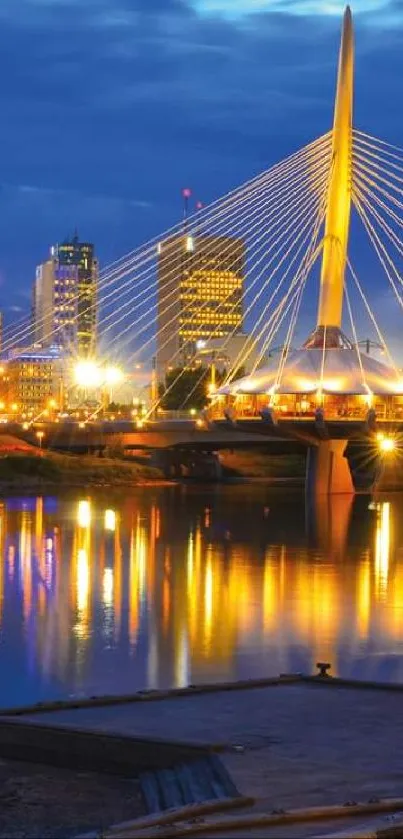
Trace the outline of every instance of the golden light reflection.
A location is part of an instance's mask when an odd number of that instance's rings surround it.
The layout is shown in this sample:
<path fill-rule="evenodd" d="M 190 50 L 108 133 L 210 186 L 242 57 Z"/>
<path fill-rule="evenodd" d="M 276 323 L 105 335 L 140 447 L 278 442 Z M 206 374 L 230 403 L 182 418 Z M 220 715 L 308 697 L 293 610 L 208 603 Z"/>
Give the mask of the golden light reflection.
<path fill-rule="evenodd" d="M 6 557 L 5 556 L 5 548 L 6 518 L 5 506 L 0 501 L 0 628 L 1 628 L 3 616 L 4 590 L 4 574 Z"/>
<path fill-rule="evenodd" d="M 139 572 L 137 560 L 134 529 L 131 527 L 130 540 L 129 571 L 129 608 L 128 623 L 130 648 L 132 649 L 136 643 L 139 623 L 139 594 L 140 590 L 139 581 Z"/>
<path fill-rule="evenodd" d="M 91 503 L 87 500 L 80 500 L 78 504 L 77 519 L 79 527 L 85 528 L 91 526 Z"/>
<path fill-rule="evenodd" d="M 366 640 L 369 634 L 371 611 L 371 563 L 368 553 L 360 563 L 358 568 L 357 591 L 357 627 L 360 640 Z"/>
<path fill-rule="evenodd" d="M 77 564 L 77 578 L 76 582 L 77 602 L 77 608 L 79 612 L 86 613 L 88 609 L 89 585 L 89 562 L 87 553 L 85 549 L 81 549 L 78 551 Z"/>
<path fill-rule="evenodd" d="M 110 568 L 105 568 L 103 575 L 103 602 L 106 607 L 110 607 L 113 602 L 113 595 L 114 587 L 113 570 Z"/>
<path fill-rule="evenodd" d="M 391 535 L 390 518 L 390 502 L 383 501 L 377 506 L 375 542 L 375 578 L 377 597 L 381 599 L 385 598 L 387 592 L 390 550 Z"/>
<path fill-rule="evenodd" d="M 104 521 L 105 530 L 109 531 L 114 532 L 116 528 L 116 515 L 115 511 L 111 509 L 107 509 L 105 512 Z"/>
<path fill-rule="evenodd" d="M 321 523 L 316 549 L 275 543 L 270 518 L 261 517 L 262 531 L 243 532 L 244 541 L 237 537 L 237 522 L 225 519 L 216 539 L 204 528 L 206 508 L 202 502 L 188 527 L 171 521 L 172 508 L 162 509 L 137 499 L 126 508 L 116 505 L 114 537 L 105 528 L 105 503 L 92 498 L 74 518 L 73 530 L 69 518 L 53 519 L 43 502 L 11 514 L 0 505 L 0 540 L 8 560 L 6 595 L 11 591 L 20 599 L 23 619 L 30 620 L 30 640 L 38 665 L 61 682 L 74 677 L 81 686 L 92 666 L 101 613 L 103 630 L 112 630 L 120 656 L 132 656 L 130 679 L 150 678 L 148 686 L 240 677 L 239 662 L 246 662 L 250 653 L 262 673 L 291 672 L 295 666 L 295 650 L 300 657 L 297 664 L 306 672 L 315 672 L 316 660 L 326 659 L 332 662 L 332 673 L 337 673 L 348 656 L 354 659 L 367 645 L 371 652 L 400 649 L 403 635 L 403 529 L 398 513 L 400 501 L 383 501 L 366 513 L 365 525 L 357 516 L 341 516 L 342 506 L 334 505 L 338 525 L 318 507 Z M 359 521 L 359 541 L 351 541 L 348 532 Z M 220 520 L 211 501 L 214 524 Z M 3 623 L 10 610 L 3 610 Z M 2 577 L 0 573 L 0 618 Z M 231 528 L 231 540 L 224 536 Z"/>
<path fill-rule="evenodd" d="M 27 511 L 23 511 L 21 517 L 20 543 L 19 548 L 21 568 L 21 574 L 23 593 L 23 601 L 24 617 L 26 621 L 29 618 L 31 613 L 33 588 L 32 583 L 32 519 L 31 514 Z"/>

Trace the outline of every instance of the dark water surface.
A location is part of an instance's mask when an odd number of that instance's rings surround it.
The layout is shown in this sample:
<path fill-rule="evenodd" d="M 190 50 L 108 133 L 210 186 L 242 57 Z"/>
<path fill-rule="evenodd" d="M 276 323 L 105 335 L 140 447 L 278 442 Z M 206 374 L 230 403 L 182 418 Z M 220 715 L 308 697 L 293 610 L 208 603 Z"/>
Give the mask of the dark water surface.
<path fill-rule="evenodd" d="M 367 497 L 339 497 L 308 511 L 302 495 L 291 490 L 273 490 L 261 483 L 211 487 L 189 486 L 147 487 L 116 493 L 69 492 L 45 497 L 9 497 L 0 502 L 0 707 L 54 698 L 134 691 L 140 689 L 295 672 L 314 672 L 316 660 L 330 660 L 334 674 L 403 682 L 403 496 L 396 495 L 373 502 Z"/>

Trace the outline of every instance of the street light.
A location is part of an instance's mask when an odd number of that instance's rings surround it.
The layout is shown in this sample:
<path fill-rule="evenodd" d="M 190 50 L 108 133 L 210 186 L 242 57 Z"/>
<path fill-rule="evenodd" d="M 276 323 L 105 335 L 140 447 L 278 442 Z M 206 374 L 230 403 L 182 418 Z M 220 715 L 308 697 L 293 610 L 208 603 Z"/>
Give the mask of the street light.
<path fill-rule="evenodd" d="M 395 440 L 391 437 L 386 436 L 378 440 L 378 445 L 381 453 L 390 453 L 394 451 L 396 446 Z"/>
<path fill-rule="evenodd" d="M 36 433 L 36 437 L 37 437 L 39 441 L 39 445 L 42 450 L 42 443 L 44 436 L 44 432 L 42 431 L 37 431 Z"/>
<path fill-rule="evenodd" d="M 101 385 L 102 381 L 102 374 L 101 369 L 95 361 L 88 359 L 79 360 L 75 366 L 74 371 L 74 376 L 75 382 L 78 386 L 86 389 L 89 388 L 95 388 Z"/>

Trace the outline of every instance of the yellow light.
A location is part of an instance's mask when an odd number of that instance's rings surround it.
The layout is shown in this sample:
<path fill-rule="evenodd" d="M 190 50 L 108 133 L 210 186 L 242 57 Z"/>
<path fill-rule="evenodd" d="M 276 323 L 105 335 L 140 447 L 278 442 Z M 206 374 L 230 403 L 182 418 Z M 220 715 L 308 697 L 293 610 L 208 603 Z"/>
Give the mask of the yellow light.
<path fill-rule="evenodd" d="M 78 361 L 74 369 L 74 379 L 76 384 L 81 387 L 90 388 L 98 387 L 102 382 L 102 373 L 99 366 L 95 361 L 89 360 Z"/>
<path fill-rule="evenodd" d="M 11 406 L 11 410 L 14 412 L 18 411 L 18 405 L 17 403 L 13 403 Z"/>
<path fill-rule="evenodd" d="M 202 419 L 198 418 L 196 421 L 196 425 L 199 429 L 200 428 L 204 427 L 204 423 Z"/>
<path fill-rule="evenodd" d="M 113 602 L 113 591 L 114 583 L 113 574 L 113 570 L 109 568 L 104 568 L 103 585 L 103 601 L 106 606 L 111 606 Z"/>
<path fill-rule="evenodd" d="M 144 423 L 141 419 L 137 420 L 136 425 L 138 429 L 142 429 L 144 425 Z"/>
<path fill-rule="evenodd" d="M 78 423 L 78 427 L 81 429 L 84 429 L 86 427 L 86 423 L 82 421 Z"/>
<path fill-rule="evenodd" d="M 42 431 L 38 431 L 37 430 L 36 435 L 39 440 L 42 440 L 44 436 L 44 432 Z"/>
<path fill-rule="evenodd" d="M 116 515 L 115 511 L 111 509 L 107 509 L 105 512 L 104 522 L 105 530 L 109 531 L 114 532 L 116 528 Z"/>
<path fill-rule="evenodd" d="M 110 366 L 105 369 L 105 382 L 109 385 L 113 385 L 118 383 L 122 381 L 124 377 L 124 373 L 119 367 L 115 366 Z"/>
<path fill-rule="evenodd" d="M 327 379 L 324 379 L 322 383 L 322 388 L 326 390 L 333 391 L 338 391 L 342 389 L 343 381 L 339 378 L 331 378 Z"/>
<path fill-rule="evenodd" d="M 195 416 L 196 412 L 196 409 L 192 408 L 189 412 L 191 416 Z"/>
<path fill-rule="evenodd" d="M 378 442 L 382 441 L 385 437 L 385 433 L 381 431 L 376 433 L 376 438 Z"/>
<path fill-rule="evenodd" d="M 88 556 L 85 549 L 79 549 L 77 557 L 77 579 L 76 583 L 77 591 L 77 607 L 79 612 L 86 610 L 89 591 L 89 569 Z"/>
<path fill-rule="evenodd" d="M 5 403 L 4 402 L 0 402 L 0 410 L 4 410 L 5 406 Z"/>
<path fill-rule="evenodd" d="M 24 422 L 22 428 L 23 426 L 23 430 L 28 430 L 30 426 L 28 422 Z"/>
<path fill-rule="evenodd" d="M 384 437 L 386 438 L 380 440 L 379 443 L 379 448 L 381 452 L 388 453 L 394 451 L 395 447 L 395 441 L 393 438 L 389 437 Z"/>
<path fill-rule="evenodd" d="M 49 406 L 49 408 L 53 409 L 57 407 L 57 403 L 55 399 L 50 399 L 48 404 Z"/>
<path fill-rule="evenodd" d="M 77 517 L 78 523 L 80 527 L 88 527 L 91 523 L 91 507 L 90 502 L 86 500 L 81 500 L 78 505 L 78 512 Z"/>

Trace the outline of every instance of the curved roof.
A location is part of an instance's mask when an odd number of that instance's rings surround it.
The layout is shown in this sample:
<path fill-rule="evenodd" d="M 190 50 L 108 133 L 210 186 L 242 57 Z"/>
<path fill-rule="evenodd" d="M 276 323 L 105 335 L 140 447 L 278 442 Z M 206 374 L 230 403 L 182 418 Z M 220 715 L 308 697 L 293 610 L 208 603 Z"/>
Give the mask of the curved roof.
<path fill-rule="evenodd" d="M 272 388 L 279 394 L 308 394 L 321 388 L 323 393 L 331 394 L 364 395 L 371 393 L 378 395 L 393 395 L 403 394 L 403 378 L 395 369 L 384 364 L 365 354 L 358 354 L 356 349 L 348 348 L 326 349 L 324 355 L 322 349 L 303 349 L 289 352 L 277 387 L 275 387 L 281 365 L 280 358 L 274 359 L 272 363 L 250 375 L 234 381 L 218 389 L 217 394 L 269 394 Z"/>

